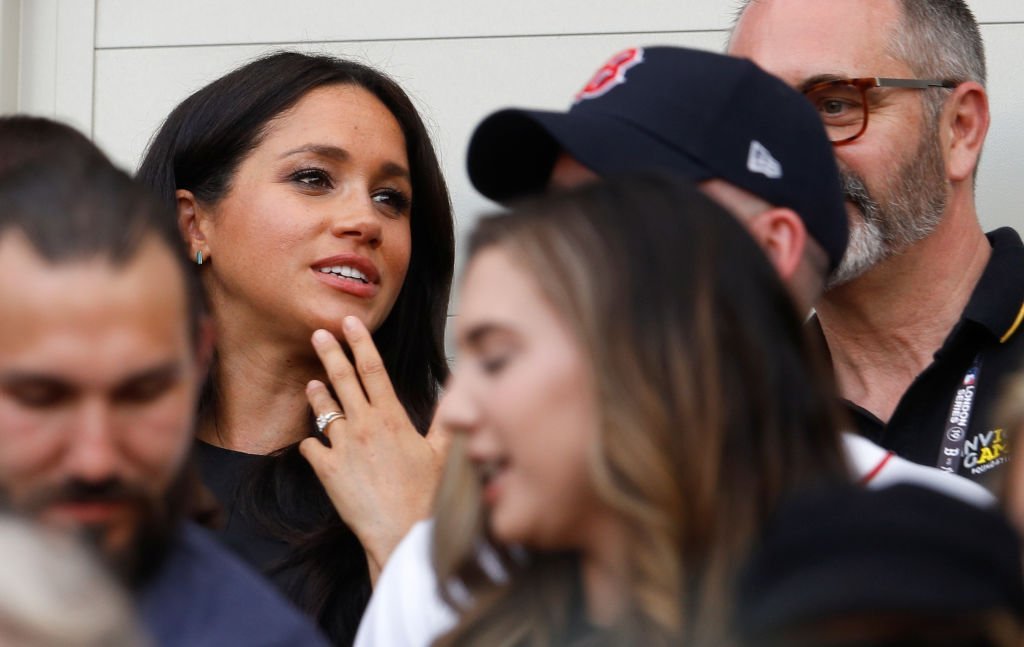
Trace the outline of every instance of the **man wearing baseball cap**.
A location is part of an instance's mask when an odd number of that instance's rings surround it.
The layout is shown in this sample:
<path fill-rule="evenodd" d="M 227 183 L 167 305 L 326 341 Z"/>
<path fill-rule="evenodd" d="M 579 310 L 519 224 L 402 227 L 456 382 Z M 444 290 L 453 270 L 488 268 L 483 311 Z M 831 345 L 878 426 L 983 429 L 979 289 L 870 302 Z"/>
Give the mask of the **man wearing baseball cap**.
<path fill-rule="evenodd" d="M 473 133 L 468 152 L 469 175 L 477 190 L 499 203 L 620 173 L 662 170 L 689 178 L 741 220 L 763 248 L 801 307 L 809 309 L 822 291 L 827 273 L 838 265 L 847 245 L 847 222 L 834 155 L 817 112 L 804 97 L 748 61 L 707 52 L 669 47 L 627 49 L 604 65 L 578 95 L 566 113 L 516 109 L 502 110 L 486 118 Z M 418 523 L 397 547 L 379 579 L 356 638 L 356 647 L 380 645 L 418 647 L 427 645 L 453 625 L 457 612 L 441 599 L 431 561 L 433 531 L 430 520 Z M 845 432 L 842 439 L 852 475 L 859 485 L 875 489 L 909 481 L 980 507 L 990 505 L 994 498 L 978 484 L 900 459 L 863 438 Z"/>
<path fill-rule="evenodd" d="M 747 60 L 679 47 L 629 48 L 610 59 L 579 92 L 567 113 L 509 108 L 490 115 L 475 130 L 468 149 L 469 178 L 482 194 L 501 203 L 551 188 L 568 186 L 600 176 L 656 169 L 666 170 L 693 180 L 745 223 L 780 273 L 800 307 L 808 311 L 822 291 L 827 273 L 838 265 L 847 245 L 847 221 L 834 154 L 816 110 L 804 97 Z"/>

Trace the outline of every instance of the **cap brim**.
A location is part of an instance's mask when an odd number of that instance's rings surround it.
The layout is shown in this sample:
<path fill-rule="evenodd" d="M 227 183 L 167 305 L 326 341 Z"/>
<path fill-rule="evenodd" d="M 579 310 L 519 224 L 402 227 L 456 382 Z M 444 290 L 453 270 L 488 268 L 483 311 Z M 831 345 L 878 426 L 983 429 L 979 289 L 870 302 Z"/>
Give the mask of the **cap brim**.
<path fill-rule="evenodd" d="M 708 170 L 684 153 L 628 122 L 605 115 L 577 112 L 564 113 L 516 109 L 506 109 L 490 115 L 476 129 L 471 138 L 467 155 L 468 174 L 475 188 L 485 196 L 498 202 L 504 202 L 544 191 L 549 183 L 550 175 L 559 152 L 564 151 L 577 161 L 601 176 L 652 170 L 669 171 L 697 182 L 713 176 Z"/>

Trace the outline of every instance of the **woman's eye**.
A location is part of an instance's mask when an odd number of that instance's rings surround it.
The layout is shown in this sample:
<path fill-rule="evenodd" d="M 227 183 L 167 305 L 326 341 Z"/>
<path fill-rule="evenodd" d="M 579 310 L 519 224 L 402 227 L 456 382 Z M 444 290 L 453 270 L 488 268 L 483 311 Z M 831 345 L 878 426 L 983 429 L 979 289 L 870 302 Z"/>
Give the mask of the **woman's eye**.
<path fill-rule="evenodd" d="M 384 205 L 396 213 L 401 214 L 407 213 L 411 205 L 411 200 L 404 192 L 394 189 L 384 189 L 373 194 L 372 198 L 374 202 Z"/>
<path fill-rule="evenodd" d="M 308 188 L 317 189 L 327 189 L 332 188 L 331 178 L 327 172 L 321 169 L 313 168 L 308 168 L 297 171 L 290 176 L 290 180 Z"/>
<path fill-rule="evenodd" d="M 483 372 L 488 375 L 497 375 L 508 363 L 510 355 L 504 354 L 491 357 L 485 357 L 480 359 L 480 366 Z"/>

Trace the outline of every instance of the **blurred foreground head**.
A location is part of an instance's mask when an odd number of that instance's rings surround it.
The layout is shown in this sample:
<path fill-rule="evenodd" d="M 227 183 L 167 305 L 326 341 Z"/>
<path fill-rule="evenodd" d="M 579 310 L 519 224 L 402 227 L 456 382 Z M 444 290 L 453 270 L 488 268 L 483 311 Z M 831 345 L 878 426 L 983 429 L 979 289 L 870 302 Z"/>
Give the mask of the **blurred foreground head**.
<path fill-rule="evenodd" d="M 0 644 L 24 647 L 83 647 L 136 646 L 148 644 L 135 620 L 134 609 L 129 599 L 94 560 L 94 556 L 68 537 L 8 516 L 0 516 L 0 551 L 5 565 L 0 574 Z"/>
<path fill-rule="evenodd" d="M 439 502 L 434 559 L 441 581 L 466 585 L 476 605 L 453 604 L 464 612 L 463 621 L 441 644 L 492 644 L 496 639 L 561 644 L 591 624 L 613 644 L 699 644 L 719 630 L 735 566 L 777 500 L 794 490 L 846 478 L 828 380 L 802 334 L 801 321 L 775 271 L 743 226 L 691 184 L 661 176 L 645 176 L 590 185 L 526 204 L 511 213 L 482 220 L 472 236 L 457 325 L 458 364 L 438 411 L 439 420 L 457 435 Z M 491 580 L 476 560 L 481 541 L 495 548 L 508 579 Z M 611 578 L 611 612 L 593 601 L 601 596 L 591 577 L 595 568 Z"/>
<path fill-rule="evenodd" d="M 1018 536 L 1000 514 L 908 484 L 880 490 L 848 489 L 802 496 L 786 503 L 773 518 L 740 581 L 736 620 L 743 647 L 1018 647 L 1024 639 L 1024 583 L 1021 576 L 1021 552 Z"/>
<path fill-rule="evenodd" d="M 42 119 L 29 124 L 41 133 L 32 146 L 47 150 L 42 156 L 11 142 L 10 129 L 27 128 L 23 118 L 0 119 L 0 143 L 5 143 L 4 159 L 21 159 L 0 173 L 0 374 L 0 499 L 15 510 L 52 525 L 81 531 L 96 544 L 129 583 L 138 584 L 159 565 L 169 533 L 179 515 L 182 469 L 191 441 L 196 396 L 203 373 L 206 342 L 200 330 L 200 293 L 187 263 L 172 217 L 75 130 Z"/>
<path fill-rule="evenodd" d="M 0 117 L 0 175 L 16 169 L 32 161 L 71 155 L 88 164 L 101 164 L 107 161 L 102 152 L 83 134 L 64 124 L 46 118 L 28 115 L 15 114 Z"/>

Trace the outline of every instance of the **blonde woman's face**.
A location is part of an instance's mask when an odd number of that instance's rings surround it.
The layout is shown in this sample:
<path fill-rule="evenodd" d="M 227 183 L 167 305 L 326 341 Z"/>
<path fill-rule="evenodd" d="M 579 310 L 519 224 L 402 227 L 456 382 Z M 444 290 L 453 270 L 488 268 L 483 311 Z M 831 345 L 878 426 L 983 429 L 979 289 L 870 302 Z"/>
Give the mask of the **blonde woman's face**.
<path fill-rule="evenodd" d="M 437 412 L 442 425 L 467 436 L 468 456 L 479 476 L 492 534 L 496 541 L 542 549 L 578 549 L 611 514 L 598 501 L 586 466 L 588 446 L 598 439 L 598 409 L 590 364 L 579 343 L 540 292 L 532 277 L 515 265 L 501 248 L 488 248 L 476 255 L 466 272 L 457 327 L 458 364 Z"/>

